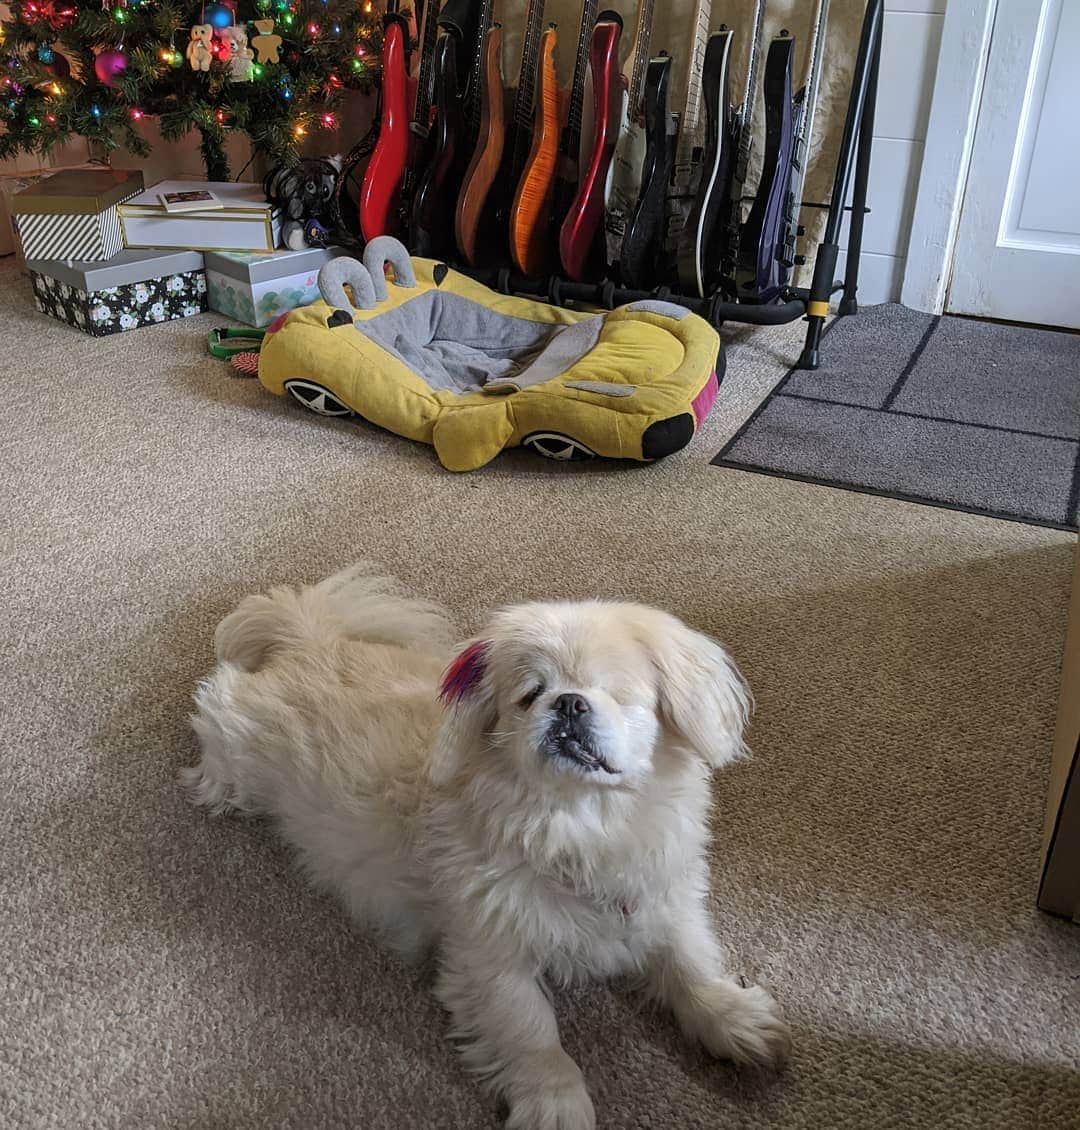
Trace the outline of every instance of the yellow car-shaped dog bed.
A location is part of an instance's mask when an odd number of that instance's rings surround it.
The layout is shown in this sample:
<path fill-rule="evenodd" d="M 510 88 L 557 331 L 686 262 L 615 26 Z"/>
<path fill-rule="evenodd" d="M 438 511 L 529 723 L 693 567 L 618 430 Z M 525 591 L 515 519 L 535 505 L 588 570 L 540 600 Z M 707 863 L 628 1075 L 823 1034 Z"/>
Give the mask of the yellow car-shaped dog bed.
<path fill-rule="evenodd" d="M 400 242 L 382 236 L 366 246 L 363 263 L 345 257 L 332 260 L 320 270 L 321 301 L 283 315 L 268 328 L 260 353 L 259 380 L 274 395 L 290 394 L 307 407 L 327 415 L 356 415 L 402 436 L 433 445 L 442 465 L 457 472 L 480 468 L 506 447 L 526 445 L 551 458 L 574 459 L 597 456 L 652 461 L 685 447 L 715 400 L 718 383 L 719 334 L 703 319 L 663 300 L 640 301 L 602 313 L 571 311 L 542 302 L 501 295 L 436 261 L 410 257 Z M 393 282 L 387 287 L 385 265 L 392 267 Z"/>

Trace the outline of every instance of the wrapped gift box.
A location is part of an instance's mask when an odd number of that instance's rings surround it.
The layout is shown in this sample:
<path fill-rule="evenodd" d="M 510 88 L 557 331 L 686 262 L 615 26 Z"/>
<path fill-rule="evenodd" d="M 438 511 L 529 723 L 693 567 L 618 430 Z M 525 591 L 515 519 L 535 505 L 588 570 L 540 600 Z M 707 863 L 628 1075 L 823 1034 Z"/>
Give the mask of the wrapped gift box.
<path fill-rule="evenodd" d="M 104 336 L 197 314 L 207 309 L 206 282 L 202 255 L 196 252 L 156 251 L 129 251 L 120 253 L 108 262 L 85 262 L 27 261 L 38 309 L 93 336 Z"/>
<path fill-rule="evenodd" d="M 280 314 L 315 301 L 319 296 L 317 278 L 321 265 L 345 251 L 339 248 L 284 251 L 266 254 L 208 252 L 204 255 L 210 308 L 248 325 L 261 327 L 269 324 Z"/>
<path fill-rule="evenodd" d="M 143 179 L 141 171 L 100 168 L 58 171 L 25 188 L 12 197 L 10 207 L 26 260 L 101 261 L 111 259 L 123 248 L 117 205 L 142 191 Z"/>
<path fill-rule="evenodd" d="M 268 203 L 260 185 L 232 182 L 163 181 L 127 201 L 119 210 L 125 247 L 134 248 L 182 248 L 194 250 L 273 251 L 280 241 L 281 209 Z M 159 194 L 190 191 L 194 189 L 207 189 L 221 201 L 223 208 L 204 211 L 168 213 L 160 202 Z"/>
<path fill-rule="evenodd" d="M 15 253 L 21 267 L 24 261 L 12 212 L 12 201 L 17 194 L 46 178 L 64 169 L 95 169 L 101 167 L 100 163 L 86 162 L 79 164 L 58 165 L 37 168 L 31 167 L 18 171 L 0 174 L 0 256 Z"/>

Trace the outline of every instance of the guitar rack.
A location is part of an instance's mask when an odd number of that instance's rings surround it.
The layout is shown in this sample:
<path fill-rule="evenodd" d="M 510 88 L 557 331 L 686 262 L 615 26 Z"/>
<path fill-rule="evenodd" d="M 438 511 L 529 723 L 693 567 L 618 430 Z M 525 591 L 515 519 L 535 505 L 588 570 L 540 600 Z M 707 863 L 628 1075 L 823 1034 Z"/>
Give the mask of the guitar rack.
<path fill-rule="evenodd" d="M 883 25 L 884 0 L 867 0 L 829 204 L 802 202 L 803 207 L 823 208 L 828 214 L 824 235 L 817 249 L 810 288 L 786 287 L 775 302 L 763 304 L 742 303 L 726 300 L 718 293 L 705 299 L 676 294 L 666 286 L 647 291 L 624 289 L 609 280 L 594 284 L 574 282 L 558 276 L 530 278 L 503 268 L 477 269 L 457 266 L 463 273 L 499 291 L 539 297 L 555 305 L 584 304 L 607 308 L 645 299 L 659 299 L 680 305 L 708 319 L 718 330 L 725 321 L 759 326 L 786 324 L 805 316 L 808 326 L 804 346 L 795 368 L 815 371 L 820 366 L 820 342 L 832 295 L 842 291 L 837 313 L 842 317 L 858 313 L 857 290 L 870 161 Z M 834 279 L 840 249 L 839 240 L 849 186 L 852 190 L 851 219 L 844 279 Z"/>

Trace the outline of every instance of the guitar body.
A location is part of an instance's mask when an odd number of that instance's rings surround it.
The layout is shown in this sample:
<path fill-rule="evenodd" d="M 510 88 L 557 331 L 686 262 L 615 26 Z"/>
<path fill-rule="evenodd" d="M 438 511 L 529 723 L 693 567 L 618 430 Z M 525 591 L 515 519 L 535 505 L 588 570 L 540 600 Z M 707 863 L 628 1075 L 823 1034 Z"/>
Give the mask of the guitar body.
<path fill-rule="evenodd" d="M 629 92 L 624 86 L 620 102 L 619 127 L 605 187 L 605 252 L 607 265 L 612 266 L 619 261 L 628 218 L 636 205 L 640 192 L 647 147 L 646 132 L 639 122 L 631 119 Z"/>
<path fill-rule="evenodd" d="M 776 299 L 788 279 L 780 260 L 781 226 L 793 171 L 794 109 L 792 91 L 792 76 L 794 41 L 791 36 L 780 36 L 772 41 L 767 55 L 763 82 L 766 132 L 761 176 L 756 196 L 740 237 L 741 260 L 737 278 L 740 300 L 765 303 Z"/>
<path fill-rule="evenodd" d="M 398 221 L 398 195 L 407 164 L 410 146 L 409 109 L 409 86 L 407 70 L 407 28 L 401 16 L 393 13 L 386 16 L 382 53 L 382 106 L 379 133 L 375 148 L 364 174 L 359 201 L 359 213 L 361 232 L 365 241 L 394 232 Z"/>
<path fill-rule="evenodd" d="M 458 89 L 456 35 L 447 33 L 440 36 L 435 49 L 435 97 L 436 113 L 432 156 L 418 183 L 413 204 L 409 238 L 410 251 L 414 254 L 432 258 L 448 258 L 454 254 L 454 212 L 465 141 L 466 125 Z"/>
<path fill-rule="evenodd" d="M 649 61 L 645 84 L 645 132 L 647 141 L 639 195 L 624 234 L 619 256 L 622 285 L 635 289 L 648 289 L 658 283 L 658 266 L 663 259 L 667 191 L 674 159 L 674 139 L 668 106 L 672 59 L 665 55 Z"/>
<path fill-rule="evenodd" d="M 730 107 L 729 70 L 733 32 L 726 30 L 710 35 L 706 50 L 702 81 L 705 107 L 705 149 L 698 191 L 678 241 L 677 262 L 678 284 L 684 294 L 706 298 L 711 288 L 711 277 L 720 264 L 710 262 L 710 247 L 717 222 L 730 196 L 729 180 L 732 164 L 729 124 Z"/>
<path fill-rule="evenodd" d="M 570 279 L 581 282 L 597 268 L 599 244 L 598 238 L 603 224 L 605 184 L 615 145 L 613 124 L 622 88 L 621 76 L 618 71 L 618 49 L 622 21 L 605 20 L 595 24 L 590 41 L 590 58 L 595 104 L 592 153 L 573 201 L 560 229 L 559 248 L 563 268 Z"/>
<path fill-rule="evenodd" d="M 515 193 L 510 216 L 510 247 L 514 263 L 524 275 L 539 277 L 545 275 L 551 267 L 552 251 L 550 236 L 550 221 L 554 200 L 559 137 L 560 101 L 555 62 L 557 32 L 552 26 L 544 32 L 541 42 L 537 81 L 534 128 L 532 142 L 523 173 Z"/>
<path fill-rule="evenodd" d="M 505 141 L 505 104 L 501 68 L 501 28 L 494 24 L 487 33 L 484 45 L 484 57 L 478 94 L 481 101 L 479 137 L 459 192 L 455 214 L 455 237 L 458 248 L 466 262 L 472 266 L 478 265 L 481 220 L 489 195 L 500 169 Z"/>

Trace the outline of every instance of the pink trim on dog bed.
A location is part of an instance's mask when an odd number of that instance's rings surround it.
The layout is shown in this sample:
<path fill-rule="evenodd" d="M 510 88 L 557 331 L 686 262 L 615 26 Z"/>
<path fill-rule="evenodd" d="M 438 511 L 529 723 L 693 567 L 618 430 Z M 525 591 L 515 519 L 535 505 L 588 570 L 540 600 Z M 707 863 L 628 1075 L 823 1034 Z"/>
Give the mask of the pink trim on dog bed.
<path fill-rule="evenodd" d="M 696 420 L 698 428 L 710 411 L 718 395 L 718 383 L 716 371 L 714 369 L 702 389 L 692 402 L 692 407 Z"/>

